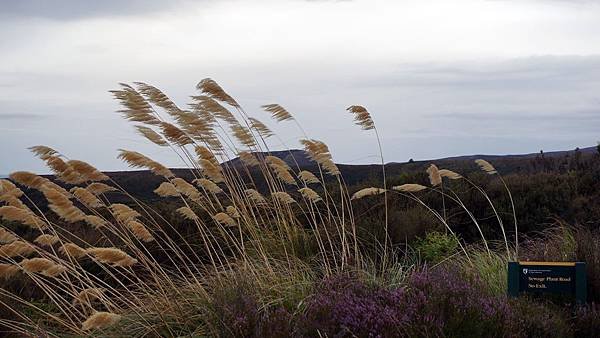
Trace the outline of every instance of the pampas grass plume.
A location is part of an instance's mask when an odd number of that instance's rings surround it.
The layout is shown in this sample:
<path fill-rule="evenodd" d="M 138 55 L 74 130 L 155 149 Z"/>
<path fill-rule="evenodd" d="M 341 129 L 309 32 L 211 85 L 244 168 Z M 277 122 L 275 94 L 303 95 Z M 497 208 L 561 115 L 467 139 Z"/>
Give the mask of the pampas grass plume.
<path fill-rule="evenodd" d="M 57 264 L 46 258 L 37 257 L 30 259 L 24 259 L 20 264 L 25 271 L 29 273 L 39 273 L 45 276 L 50 277 L 55 277 L 67 270 L 66 267 Z"/>
<path fill-rule="evenodd" d="M 134 220 L 141 216 L 138 212 L 132 209 L 128 206 L 123 204 L 117 203 L 115 203 L 110 205 L 110 210 L 111 210 L 114 217 L 119 221 L 123 223 L 126 223 L 131 220 Z"/>
<path fill-rule="evenodd" d="M 98 182 L 94 182 L 94 183 L 89 184 L 85 189 L 89 191 L 91 193 L 97 196 L 108 192 L 116 191 L 117 189 L 103 183 Z"/>
<path fill-rule="evenodd" d="M 440 185 L 442 183 L 442 179 L 438 168 L 435 164 L 431 164 L 426 171 L 427 172 L 429 176 L 430 184 L 435 187 L 436 186 Z"/>
<path fill-rule="evenodd" d="M 180 196 L 180 193 L 179 193 L 174 185 L 168 182 L 162 182 L 158 188 L 154 190 L 155 191 L 153 192 L 162 197 L 175 197 Z"/>
<path fill-rule="evenodd" d="M 261 106 L 265 111 L 271 113 L 273 119 L 274 119 L 279 122 L 293 120 L 293 116 L 284 108 L 281 105 L 277 104 L 268 104 Z"/>
<path fill-rule="evenodd" d="M 233 218 L 227 214 L 222 212 L 221 212 L 214 215 L 213 214 L 213 219 L 217 222 L 224 225 L 229 226 L 237 226 L 237 224 Z"/>
<path fill-rule="evenodd" d="M 9 258 L 20 256 L 29 256 L 35 251 L 32 245 L 22 240 L 18 240 L 11 243 L 0 246 L 0 256 L 3 257 L 11 257 Z"/>
<path fill-rule="evenodd" d="M 84 219 L 84 221 L 88 224 L 92 226 L 96 229 L 107 226 L 108 222 L 102 218 L 98 216 L 94 215 L 86 215 Z"/>
<path fill-rule="evenodd" d="M 448 178 L 452 180 L 456 180 L 462 178 L 463 176 L 453 171 L 446 169 L 440 169 L 439 172 L 440 176 Z"/>
<path fill-rule="evenodd" d="M 239 157 L 244 164 L 249 167 L 255 167 L 260 165 L 260 163 L 253 154 L 250 153 L 246 151 L 240 151 L 238 154 Z"/>
<path fill-rule="evenodd" d="M 350 200 L 360 199 L 369 196 L 377 195 L 381 194 L 385 192 L 385 189 L 378 188 L 374 187 L 368 187 L 370 188 L 365 188 L 360 190 L 353 194 L 353 195 Z"/>
<path fill-rule="evenodd" d="M 73 300 L 73 304 L 79 303 L 84 304 L 88 304 L 93 301 L 100 298 L 106 290 L 105 288 L 96 287 L 94 288 L 88 288 L 83 290 L 79 292 L 75 298 Z"/>
<path fill-rule="evenodd" d="M 65 243 L 59 248 L 59 252 L 60 252 L 66 256 L 72 257 L 76 259 L 80 259 L 86 255 L 86 250 L 77 245 L 73 243 Z"/>
<path fill-rule="evenodd" d="M 404 185 L 396 186 L 392 187 L 393 190 L 404 192 L 418 192 L 427 189 L 427 187 L 419 184 L 402 184 Z"/>
<path fill-rule="evenodd" d="M 267 202 L 265 198 L 259 192 L 254 189 L 247 189 L 244 191 L 247 197 L 257 205 L 259 206 L 263 206 L 267 204 Z"/>
<path fill-rule="evenodd" d="M 354 114 L 354 119 L 356 124 L 360 126 L 364 130 L 370 130 L 376 128 L 370 114 L 364 106 L 354 105 L 347 108 L 346 110 L 353 114 Z"/>
<path fill-rule="evenodd" d="M 93 209 L 98 208 L 105 205 L 93 194 L 84 188 L 78 187 L 73 187 L 70 191 L 76 199 L 89 208 Z"/>
<path fill-rule="evenodd" d="M 296 203 L 296 202 L 288 193 L 284 192 L 273 192 L 271 195 L 272 198 L 283 204 L 289 204 Z"/>
<path fill-rule="evenodd" d="M 137 260 L 118 248 L 110 247 L 94 247 L 86 249 L 86 253 L 91 255 L 95 259 L 101 263 L 107 263 L 113 266 L 124 267 L 129 267 L 137 263 Z"/>
<path fill-rule="evenodd" d="M 497 173 L 497 170 L 487 161 L 482 159 L 478 159 L 474 161 L 476 162 L 476 163 L 480 168 L 480 169 L 486 172 L 491 175 Z"/>
<path fill-rule="evenodd" d="M 305 187 L 298 190 L 302 195 L 305 198 L 313 202 L 317 202 L 322 200 L 322 198 L 312 189 L 308 187 Z"/>
<path fill-rule="evenodd" d="M 55 244 L 59 241 L 59 237 L 54 235 L 48 234 L 42 234 L 35 239 L 34 242 L 42 246 L 51 246 Z"/>
<path fill-rule="evenodd" d="M 139 222 L 134 220 L 130 220 L 127 224 L 127 225 L 132 232 L 136 237 L 144 242 L 150 242 L 154 240 L 154 238 L 149 231 L 143 224 Z"/>
<path fill-rule="evenodd" d="M 188 207 L 186 206 L 176 209 L 176 211 L 187 219 L 192 220 L 196 220 L 200 218 L 195 214 L 195 212 Z"/>
<path fill-rule="evenodd" d="M 118 323 L 121 319 L 120 315 L 108 312 L 95 312 L 82 323 L 82 330 L 86 331 L 98 329 L 103 329 L 114 325 Z"/>
<path fill-rule="evenodd" d="M 11 243 L 19 239 L 18 238 L 18 237 L 13 234 L 5 229 L 4 228 L 0 228 L 0 243 L 4 244 Z"/>
<path fill-rule="evenodd" d="M 308 171 L 304 170 L 298 174 L 298 178 L 304 182 L 306 184 L 313 184 L 320 183 L 319 179 L 312 173 Z"/>
<path fill-rule="evenodd" d="M 18 266 L 10 264 L 2 263 L 0 263 L 0 278 L 4 279 L 8 279 L 16 275 L 20 270 Z"/>
<path fill-rule="evenodd" d="M 241 217 L 238 211 L 235 207 L 230 205 L 226 207 L 226 213 L 230 216 L 235 219 L 237 219 Z"/>

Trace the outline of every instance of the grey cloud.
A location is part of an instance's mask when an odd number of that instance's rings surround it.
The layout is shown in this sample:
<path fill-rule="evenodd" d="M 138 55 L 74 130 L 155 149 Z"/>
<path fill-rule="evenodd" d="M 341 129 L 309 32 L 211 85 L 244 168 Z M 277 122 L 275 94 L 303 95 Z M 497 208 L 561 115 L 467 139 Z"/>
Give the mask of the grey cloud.
<path fill-rule="evenodd" d="M 0 120 L 36 120 L 45 118 L 45 116 L 37 114 L 25 113 L 0 113 Z"/>
<path fill-rule="evenodd" d="M 584 110 L 572 110 L 566 109 L 561 111 L 553 112 L 506 112 L 502 113 L 494 112 L 491 113 L 487 112 L 469 113 L 459 112 L 453 112 L 433 114 L 428 114 L 424 117 L 435 119 L 440 118 L 466 120 L 495 120 L 499 121 L 503 120 L 512 121 L 522 121 L 526 120 L 531 121 L 580 121 L 600 121 L 600 103 L 599 108 Z"/>
<path fill-rule="evenodd" d="M 10 17 L 14 18 L 23 17 L 34 17 L 58 20 L 78 19 L 88 17 L 117 16 L 125 15 L 144 14 L 158 11 L 169 10 L 178 6 L 186 2 L 185 0 L 171 0 L 167 1 L 155 0 L 112 0 L 92 1 L 70 0 L 22 0 L 14 1 L 8 0 L 0 2 L 0 17 Z"/>
<path fill-rule="evenodd" d="M 475 87 L 479 89 L 515 88 L 514 86 L 525 88 L 533 86 L 538 87 L 559 87 L 571 83 L 594 82 L 600 84 L 600 56 L 540 56 L 495 63 L 486 63 L 476 62 L 451 65 L 428 64 L 410 65 L 399 65 L 398 69 L 385 78 L 373 79 L 365 84 L 373 86 L 438 86 Z"/>

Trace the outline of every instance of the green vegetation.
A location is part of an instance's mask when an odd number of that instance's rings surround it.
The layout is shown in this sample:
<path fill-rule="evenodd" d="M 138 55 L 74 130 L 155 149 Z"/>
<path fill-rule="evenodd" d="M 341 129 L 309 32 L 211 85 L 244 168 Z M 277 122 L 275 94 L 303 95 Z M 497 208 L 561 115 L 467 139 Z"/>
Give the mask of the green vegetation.
<path fill-rule="evenodd" d="M 597 306 L 572 307 L 538 299 L 508 299 L 505 294 L 507 261 L 516 259 L 577 260 L 588 262 L 590 301 L 600 301 L 600 234 L 585 224 L 573 226 L 563 220 L 541 227 L 538 220 L 558 215 L 571 222 L 578 217 L 585 223 L 595 213 L 599 167 L 599 156 L 584 156 L 579 152 L 565 162 L 545 155 L 529 160 L 536 173 L 500 175 L 505 160 L 497 167 L 481 158 L 463 169 L 458 163 L 425 164 L 413 162 L 402 168 L 383 166 L 353 176 L 353 168 L 336 165 L 327 144 L 308 137 L 294 116 L 277 103 L 262 106 L 277 122 L 295 124 L 305 136 L 300 140 L 308 165 L 274 156 L 268 144 L 276 135 L 266 124 L 251 116 L 212 79 L 202 80 L 186 109 L 180 108 L 158 89 L 146 84 L 123 85 L 112 93 L 124 108 L 120 111 L 150 143 L 172 150 L 190 168 L 175 171 L 136 151 L 120 150 L 118 157 L 135 168 L 149 171 L 135 175 L 102 173 L 86 162 L 71 159 L 47 146 L 30 148 L 56 174 L 50 178 L 26 172 L 11 173 L 10 180 L 0 180 L 1 256 L 0 326 L 12 334 L 52 336 L 162 337 L 201 336 L 287 337 L 292 336 L 411 336 L 511 336 L 588 336 L 600 328 Z M 348 110 L 362 129 L 377 131 L 370 113 L 362 106 L 351 106 Z"/>
<path fill-rule="evenodd" d="M 458 252 L 459 247 L 457 239 L 452 236 L 439 232 L 433 231 L 427 233 L 423 239 L 417 239 L 414 245 L 414 247 L 419 254 L 421 259 L 432 264 L 438 263 L 444 260 Z"/>

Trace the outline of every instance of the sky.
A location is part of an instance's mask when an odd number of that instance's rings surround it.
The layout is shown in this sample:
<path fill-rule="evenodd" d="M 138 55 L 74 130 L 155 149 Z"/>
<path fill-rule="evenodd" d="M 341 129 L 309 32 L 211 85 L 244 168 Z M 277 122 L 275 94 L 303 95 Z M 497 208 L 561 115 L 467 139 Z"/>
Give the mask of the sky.
<path fill-rule="evenodd" d="M 300 131 L 292 124 L 274 122 L 259 106 L 276 102 L 289 109 L 311 137 L 327 142 L 336 162 L 357 164 L 379 162 L 376 135 L 355 125 L 345 108 L 358 103 L 370 110 L 381 137 L 385 161 L 394 162 L 473 154 L 511 154 L 570 149 L 595 145 L 600 137 L 600 3 L 596 1 L 558 0 L 342 0 L 204 0 L 194 1 L 116 0 L 94 1 L 62 0 L 0 0 L 0 175 L 19 170 L 45 172 L 49 171 L 26 148 L 35 145 L 49 145 L 69 157 L 89 162 L 102 170 L 124 170 L 127 166 L 116 158 L 120 148 L 139 151 L 169 166 L 183 165 L 169 150 L 155 146 L 136 134 L 132 125 L 115 112 L 120 108 L 107 91 L 118 88 L 118 83 L 146 82 L 160 88 L 183 108 L 196 93 L 195 86 L 202 78 L 212 77 L 253 116 L 259 118 L 279 134 L 280 139 L 271 139 L 270 148 L 299 148 Z"/>

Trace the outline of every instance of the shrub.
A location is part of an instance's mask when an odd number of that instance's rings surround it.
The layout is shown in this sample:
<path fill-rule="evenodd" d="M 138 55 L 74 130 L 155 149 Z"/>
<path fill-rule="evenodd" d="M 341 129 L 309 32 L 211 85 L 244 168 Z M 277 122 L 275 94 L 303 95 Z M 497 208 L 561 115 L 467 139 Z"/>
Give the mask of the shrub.
<path fill-rule="evenodd" d="M 563 311 L 563 308 L 548 302 L 541 302 L 538 300 L 527 297 L 521 297 L 523 298 L 511 299 L 509 303 L 513 313 L 512 319 L 509 324 L 511 330 L 516 336 L 531 337 L 568 337 L 572 335 L 571 329 L 568 322 L 567 317 Z"/>
<path fill-rule="evenodd" d="M 582 307 L 578 309 L 574 318 L 572 325 L 574 329 L 574 333 L 575 337 L 592 337 L 597 336 L 600 331 L 600 305 L 593 303 L 592 304 Z"/>
<path fill-rule="evenodd" d="M 368 337 L 381 336 L 398 336 L 402 328 L 411 318 L 410 314 L 404 311 L 405 306 L 404 289 L 400 288 L 391 291 L 379 288 L 369 287 L 357 280 L 344 276 L 339 276 L 323 281 L 309 301 L 304 318 L 300 324 L 302 334 L 314 336 L 322 335 L 339 337 L 352 336 Z"/>
<path fill-rule="evenodd" d="M 259 316 L 259 307 L 256 299 L 246 286 L 240 285 L 235 286 L 225 286 L 215 290 L 215 294 L 210 297 L 209 309 L 211 316 L 210 321 L 213 331 L 220 336 L 250 336 L 255 332 Z"/>
<path fill-rule="evenodd" d="M 510 309 L 507 298 L 492 296 L 487 293 L 479 280 L 471 279 L 445 269 L 438 269 L 415 272 L 408 278 L 406 286 L 392 289 L 387 289 L 367 286 L 359 281 L 348 277 L 338 277 L 324 281 L 318 288 L 308 303 L 301 332 L 306 335 L 323 335 L 340 337 L 351 336 L 369 337 L 426 336 L 474 337 L 485 336 L 515 336 L 523 331 L 522 327 L 513 323 L 517 315 Z"/>
<path fill-rule="evenodd" d="M 409 332 L 412 336 L 425 332 L 433 336 L 452 336 L 457 337 L 474 336 L 504 336 L 509 325 L 512 315 L 506 301 L 505 297 L 496 297 L 488 295 L 484 290 L 481 281 L 474 279 L 468 279 L 457 273 L 444 269 L 437 269 L 433 271 L 424 271 L 416 273 L 409 279 L 408 306 L 412 311 L 413 317 Z"/>
<path fill-rule="evenodd" d="M 422 260 L 433 264 L 438 263 L 453 254 L 456 253 L 459 246 L 456 238 L 450 235 L 435 231 L 427 233 L 425 237 L 416 241 L 415 248 L 418 252 Z"/>

